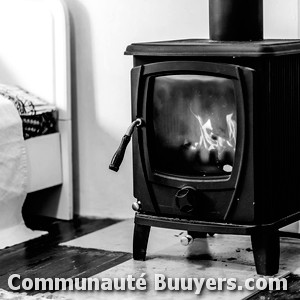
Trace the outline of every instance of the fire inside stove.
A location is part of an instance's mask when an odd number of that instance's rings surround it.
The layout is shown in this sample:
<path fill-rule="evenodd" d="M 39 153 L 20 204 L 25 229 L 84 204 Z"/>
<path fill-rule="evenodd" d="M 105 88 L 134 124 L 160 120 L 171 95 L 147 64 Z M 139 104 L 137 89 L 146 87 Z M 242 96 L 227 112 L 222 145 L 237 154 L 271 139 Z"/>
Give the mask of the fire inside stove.
<path fill-rule="evenodd" d="M 152 107 L 153 133 L 149 143 L 152 148 L 151 163 L 153 168 L 158 172 L 188 176 L 211 176 L 230 175 L 234 164 L 237 134 L 236 103 L 234 84 L 230 79 L 204 75 L 181 74 L 155 77 L 154 82 Z"/>

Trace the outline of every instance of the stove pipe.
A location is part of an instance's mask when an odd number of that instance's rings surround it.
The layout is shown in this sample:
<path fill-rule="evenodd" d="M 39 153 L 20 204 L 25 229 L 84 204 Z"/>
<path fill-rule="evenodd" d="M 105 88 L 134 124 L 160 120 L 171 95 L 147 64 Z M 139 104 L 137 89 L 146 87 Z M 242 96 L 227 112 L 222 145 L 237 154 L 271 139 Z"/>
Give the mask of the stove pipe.
<path fill-rule="evenodd" d="M 209 0 L 209 16 L 210 38 L 211 40 L 220 41 L 257 41 L 263 39 L 263 0 Z"/>

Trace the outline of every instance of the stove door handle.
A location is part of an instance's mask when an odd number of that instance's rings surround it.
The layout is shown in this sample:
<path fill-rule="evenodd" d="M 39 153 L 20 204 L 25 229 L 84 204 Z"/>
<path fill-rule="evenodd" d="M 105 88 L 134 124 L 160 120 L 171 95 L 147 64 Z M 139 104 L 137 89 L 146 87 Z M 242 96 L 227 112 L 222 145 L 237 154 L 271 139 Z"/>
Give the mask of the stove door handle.
<path fill-rule="evenodd" d="M 141 126 L 142 124 L 142 120 L 138 118 L 134 121 L 132 123 L 127 130 L 127 131 L 123 137 L 119 146 L 113 157 L 109 166 L 109 170 L 110 169 L 116 172 L 118 171 L 121 164 L 123 160 L 127 146 L 129 143 L 135 127 Z"/>

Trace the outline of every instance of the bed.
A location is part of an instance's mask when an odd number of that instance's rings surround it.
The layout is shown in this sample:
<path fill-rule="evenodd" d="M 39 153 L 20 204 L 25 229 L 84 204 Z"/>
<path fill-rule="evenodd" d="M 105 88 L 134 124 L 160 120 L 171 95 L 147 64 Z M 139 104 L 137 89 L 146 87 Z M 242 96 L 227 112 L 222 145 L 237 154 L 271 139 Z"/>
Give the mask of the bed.
<path fill-rule="evenodd" d="M 42 99 L 18 86 L 3 84 L 0 83 L 0 101 L 8 100 L 13 104 L 15 109 L 18 113 L 19 119 L 21 119 L 23 140 L 25 140 L 28 163 L 28 174 L 29 176 L 27 192 L 30 193 L 54 186 L 62 184 L 62 176 L 60 142 L 60 134 L 58 128 L 58 110 L 55 105 L 50 104 Z"/>
<path fill-rule="evenodd" d="M 55 108 L 56 118 L 55 130 L 49 132 L 45 135 L 37 135 L 27 136 L 24 132 L 28 161 L 29 180 L 28 185 L 28 208 L 30 212 L 62 219 L 71 219 L 73 215 L 72 157 L 71 103 L 70 90 L 70 60 L 68 15 L 64 6 L 60 0 L 0 0 L 1 15 L 0 24 L 1 42 L 0 53 L 0 83 L 9 86 L 17 86 L 35 95 Z M 23 116 L 23 124 L 30 128 L 30 119 Z"/>

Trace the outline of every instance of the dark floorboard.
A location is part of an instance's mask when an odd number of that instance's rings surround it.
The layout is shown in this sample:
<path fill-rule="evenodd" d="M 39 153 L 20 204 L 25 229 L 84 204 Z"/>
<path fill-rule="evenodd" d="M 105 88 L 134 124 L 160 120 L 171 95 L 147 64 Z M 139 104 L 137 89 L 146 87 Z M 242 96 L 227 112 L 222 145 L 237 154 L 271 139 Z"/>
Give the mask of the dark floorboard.
<path fill-rule="evenodd" d="M 246 299 L 249 300 L 269 300 L 276 299 L 291 300 L 291 299 L 295 300 L 299 300 L 300 298 L 300 277 L 297 275 L 293 274 L 289 274 L 286 278 L 287 278 L 288 286 L 288 290 L 286 291 L 271 291 L 267 290 L 255 293 L 254 295 Z"/>
<path fill-rule="evenodd" d="M 119 221 L 118 220 L 108 219 L 93 219 L 77 217 L 71 221 L 65 221 L 41 217 L 26 217 L 25 220 L 27 226 L 32 229 L 49 231 L 49 233 L 38 238 L 10 247 L 0 250 L 0 288 L 9 290 L 7 280 L 11 274 L 18 274 L 22 277 L 35 278 L 84 278 L 92 276 L 127 260 L 131 258 L 131 254 L 127 253 L 73 247 L 59 246 L 60 243 L 68 241 L 111 225 Z M 29 294 L 37 293 L 40 291 L 30 291 Z"/>
<path fill-rule="evenodd" d="M 115 252 L 93 249 L 84 249 L 76 247 L 56 246 L 57 247 L 52 247 L 38 256 L 31 256 L 26 260 L 19 260 L 19 264 L 12 263 L 13 267 L 9 267 L 7 273 L 1 274 L 0 279 L 0 287 L 6 290 L 9 290 L 8 281 L 9 276 L 13 274 L 19 274 L 23 278 L 30 278 L 33 280 L 36 278 L 87 278 L 124 262 L 131 258 L 131 253 Z M 41 290 L 32 290 L 26 292 L 29 294 L 34 294 L 42 292 Z M 19 284 L 21 282 L 16 280 L 15 285 Z M 21 290 L 17 292 L 25 292 Z"/>

